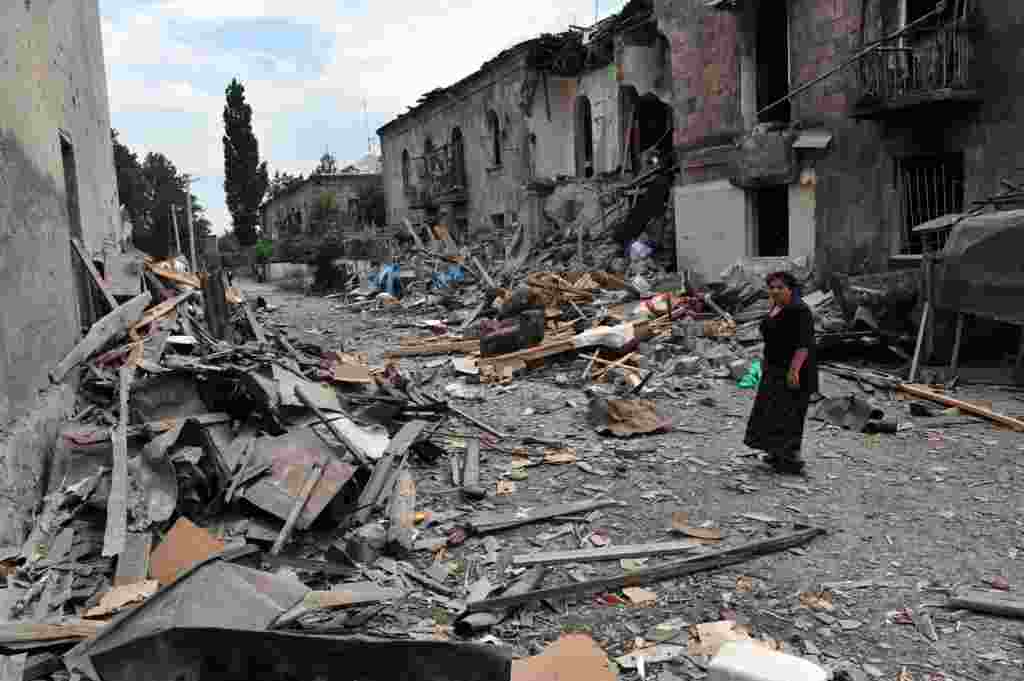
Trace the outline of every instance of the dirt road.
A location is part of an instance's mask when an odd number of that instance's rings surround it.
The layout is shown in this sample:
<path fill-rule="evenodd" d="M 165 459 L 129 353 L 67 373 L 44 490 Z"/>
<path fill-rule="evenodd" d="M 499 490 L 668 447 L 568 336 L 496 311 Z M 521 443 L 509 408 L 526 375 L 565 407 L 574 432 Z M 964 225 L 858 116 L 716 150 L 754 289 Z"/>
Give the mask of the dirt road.
<path fill-rule="evenodd" d="M 622 439 L 598 436 L 587 424 L 587 399 L 577 381 L 584 363 L 571 360 L 528 371 L 508 387 L 486 387 L 483 401 L 460 401 L 460 406 L 514 438 L 483 449 L 482 482 L 490 491 L 486 501 L 471 506 L 452 493 L 446 465 L 417 467 L 417 507 L 422 510 L 512 510 L 593 497 L 602 490 L 625 505 L 605 509 L 588 523 L 575 523 L 575 532 L 546 542 L 544 537 L 564 524 L 539 523 L 496 535 L 502 555 L 593 546 L 584 538 L 605 531 L 612 545 L 668 541 L 672 512 L 687 511 L 691 523 L 721 529 L 724 544 L 737 544 L 784 531 L 794 523 L 825 527 L 829 534 L 801 548 L 709 574 L 652 585 L 658 601 L 650 608 L 614 603 L 616 599 L 588 596 L 571 603 L 533 604 L 491 632 L 528 652 L 568 627 L 586 627 L 612 656 L 625 653 L 636 637 L 645 637 L 655 624 L 676 618 L 691 624 L 735 617 L 752 625 L 755 635 L 785 641 L 794 651 L 834 668 L 847 663 L 853 678 L 895 679 L 904 666 L 914 679 L 1024 678 L 1023 622 L 939 607 L 958 584 L 983 589 L 992 577 L 1004 577 L 1018 593 L 1024 586 L 1024 437 L 979 420 L 932 428 L 928 419 L 910 418 L 902 402 L 881 402 L 887 416 L 911 425 L 895 435 L 863 435 L 809 420 L 805 443 L 810 479 L 774 476 L 754 460 L 741 441 L 753 393 L 725 380 L 708 382 L 706 389 L 681 389 L 670 380 L 652 383 L 659 410 L 675 424 L 668 434 Z M 421 315 L 383 310 L 362 317 L 338 309 L 338 302 L 243 282 L 250 295 L 262 295 L 276 309 L 270 317 L 301 341 L 370 353 L 372 365 L 404 335 L 427 335 L 414 322 L 444 315 L 434 309 Z M 526 434 L 564 441 L 585 465 L 547 465 L 531 468 L 509 496 L 495 496 L 495 483 L 510 471 L 510 452 Z M 544 586 L 623 571 L 618 562 L 552 566 Z M 958 397 L 991 400 L 998 412 L 1024 414 L 1024 407 L 1012 392 L 964 388 Z M 472 561 L 500 581 L 494 566 L 483 563 L 484 541 L 474 538 L 452 551 L 456 572 Z M 464 421 L 449 420 L 434 438 L 449 451 L 482 432 Z M 440 370 L 434 385 L 440 393 L 457 375 L 433 357 L 402 360 L 402 372 Z M 648 674 L 700 679 L 701 670 L 686 659 L 650 668 Z M 802 608 L 799 593 L 832 584 L 832 610 Z M 932 641 L 896 613 L 931 614 L 939 640 Z M 822 393 L 836 397 L 858 389 L 852 384 L 823 375 Z"/>

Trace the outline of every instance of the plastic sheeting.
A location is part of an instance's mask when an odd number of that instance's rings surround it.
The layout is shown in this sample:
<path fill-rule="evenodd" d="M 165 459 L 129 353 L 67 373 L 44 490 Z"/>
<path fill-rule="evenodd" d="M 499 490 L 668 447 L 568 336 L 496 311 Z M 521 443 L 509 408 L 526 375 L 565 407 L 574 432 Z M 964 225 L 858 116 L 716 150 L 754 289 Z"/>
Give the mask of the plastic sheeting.
<path fill-rule="evenodd" d="M 1024 223 L 1024 209 L 990 213 L 967 218 L 954 227 L 934 271 L 933 288 L 934 303 L 937 308 L 948 309 L 1005 322 L 1024 324 L 1024 307 L 1019 302 L 1024 299 Z"/>

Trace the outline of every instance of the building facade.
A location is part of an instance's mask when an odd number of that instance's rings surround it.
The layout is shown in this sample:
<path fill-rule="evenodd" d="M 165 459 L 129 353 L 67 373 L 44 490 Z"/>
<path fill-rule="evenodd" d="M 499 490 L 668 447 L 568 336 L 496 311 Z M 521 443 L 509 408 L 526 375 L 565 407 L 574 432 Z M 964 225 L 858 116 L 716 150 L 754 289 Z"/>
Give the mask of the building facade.
<path fill-rule="evenodd" d="M 49 387 L 48 370 L 58 363 L 80 338 L 85 308 L 91 303 L 83 272 L 69 240 L 78 238 L 88 256 L 102 267 L 107 253 L 116 252 L 121 225 L 112 150 L 110 115 L 97 0 L 62 2 L 24 1 L 3 3 L 0 12 L 0 135 L 0 282 L 3 300 L 0 310 L 0 474 L 0 543 L 17 541 L 23 520 L 29 514 L 47 450 L 53 446 L 56 428 L 72 397 L 69 387 Z"/>
<path fill-rule="evenodd" d="M 644 150 L 662 148 L 671 151 L 671 118 L 667 104 L 671 99 L 668 41 L 657 30 L 651 1 L 634 0 L 620 13 L 587 30 L 575 30 L 529 40 L 499 54 L 468 77 L 448 87 L 425 94 L 416 106 L 379 129 L 389 224 L 444 224 L 458 241 L 488 233 L 506 234 L 520 223 L 535 233 L 543 228 L 544 183 L 564 177 L 588 179 L 639 171 Z"/>
<path fill-rule="evenodd" d="M 332 175 L 315 175 L 293 186 L 265 202 L 261 208 L 261 226 L 264 235 L 271 239 L 285 238 L 301 235 L 321 235 L 334 231 L 365 231 L 373 226 L 373 217 L 369 207 L 372 194 L 380 189 L 382 175 L 367 173 L 341 173 Z"/>
<path fill-rule="evenodd" d="M 934 0 L 786 0 L 770 5 L 749 0 L 658 0 L 657 22 L 672 44 L 674 143 L 681 168 L 674 194 L 678 263 L 712 278 L 740 256 L 812 255 L 819 274 L 877 272 L 901 266 L 916 267 L 922 251 L 942 244 L 944 216 L 955 214 L 1000 191 L 1001 179 L 1019 179 L 1021 96 L 1011 81 L 1024 59 L 1024 8 L 997 0 L 948 0 L 937 14 Z"/>

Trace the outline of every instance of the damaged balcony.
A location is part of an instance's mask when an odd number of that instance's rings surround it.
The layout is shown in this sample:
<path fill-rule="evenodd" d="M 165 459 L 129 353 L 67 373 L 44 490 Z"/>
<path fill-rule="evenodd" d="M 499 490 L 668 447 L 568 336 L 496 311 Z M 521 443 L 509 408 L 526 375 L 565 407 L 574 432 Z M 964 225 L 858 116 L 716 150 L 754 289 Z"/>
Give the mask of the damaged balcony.
<path fill-rule="evenodd" d="M 406 195 L 411 208 L 425 208 L 445 204 L 466 203 L 468 199 L 465 167 L 460 144 L 442 146 L 436 149 L 427 151 L 423 157 L 414 159 L 418 181 L 415 186 L 406 187 Z"/>
<path fill-rule="evenodd" d="M 972 24 L 969 20 L 957 19 L 937 28 L 929 28 L 907 33 L 901 38 L 880 45 L 877 49 L 863 57 L 860 64 L 860 96 L 851 115 L 860 119 L 884 119 L 897 114 L 920 110 L 925 107 L 974 105 L 980 101 L 980 92 L 975 88 L 972 64 L 975 41 Z"/>

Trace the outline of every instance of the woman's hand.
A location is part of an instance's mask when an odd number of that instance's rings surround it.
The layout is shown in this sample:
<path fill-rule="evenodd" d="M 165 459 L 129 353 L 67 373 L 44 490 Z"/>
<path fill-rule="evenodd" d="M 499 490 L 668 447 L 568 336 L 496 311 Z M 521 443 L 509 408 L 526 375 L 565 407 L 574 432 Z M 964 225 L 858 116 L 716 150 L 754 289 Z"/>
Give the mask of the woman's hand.
<path fill-rule="evenodd" d="M 792 368 L 788 371 L 787 378 L 787 385 L 792 389 L 799 389 L 800 385 L 799 370 Z"/>

